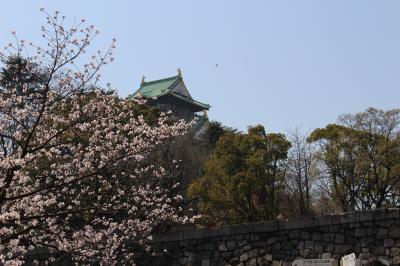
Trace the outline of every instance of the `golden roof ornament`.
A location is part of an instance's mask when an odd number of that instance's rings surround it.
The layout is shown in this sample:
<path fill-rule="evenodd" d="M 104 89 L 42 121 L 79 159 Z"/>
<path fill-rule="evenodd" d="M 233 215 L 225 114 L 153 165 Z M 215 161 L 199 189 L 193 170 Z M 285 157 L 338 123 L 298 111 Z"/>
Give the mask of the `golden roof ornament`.
<path fill-rule="evenodd" d="M 142 86 L 145 82 L 145 77 L 146 79 L 145 75 L 143 75 L 141 80 L 141 84 Z"/>

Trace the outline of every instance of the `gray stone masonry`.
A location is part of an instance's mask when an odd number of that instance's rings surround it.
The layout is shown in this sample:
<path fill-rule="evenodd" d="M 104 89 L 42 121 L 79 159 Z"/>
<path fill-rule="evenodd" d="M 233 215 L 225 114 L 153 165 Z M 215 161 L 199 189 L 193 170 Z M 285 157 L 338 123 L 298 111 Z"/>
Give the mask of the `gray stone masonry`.
<path fill-rule="evenodd" d="M 393 265 L 400 265 L 400 209 L 379 209 L 370 211 L 345 213 L 345 214 L 314 217 L 282 221 L 272 221 L 242 224 L 228 225 L 212 229 L 194 229 L 171 233 L 160 236 L 155 242 L 156 249 L 164 250 L 164 256 L 146 259 L 138 261 L 138 265 L 155 265 L 222 266 L 248 266 L 265 265 L 280 266 L 289 265 L 293 260 L 301 258 L 308 259 L 334 258 L 338 259 L 347 254 L 354 252 L 364 265 L 372 260 L 381 259 L 386 261 Z"/>

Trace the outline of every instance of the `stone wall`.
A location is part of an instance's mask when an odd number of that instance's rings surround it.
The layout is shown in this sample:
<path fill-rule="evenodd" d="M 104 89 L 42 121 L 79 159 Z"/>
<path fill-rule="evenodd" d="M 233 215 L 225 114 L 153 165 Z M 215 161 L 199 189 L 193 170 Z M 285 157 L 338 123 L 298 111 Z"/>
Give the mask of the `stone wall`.
<path fill-rule="evenodd" d="M 158 250 L 164 250 L 164 256 L 147 260 L 137 261 L 142 265 L 189 265 L 193 266 L 230 265 L 285 265 L 298 258 L 312 259 L 317 258 L 339 258 L 346 254 L 354 252 L 364 265 L 375 259 L 385 260 L 392 265 L 400 265 L 400 211 L 396 209 L 380 209 L 372 211 L 347 213 L 340 215 L 334 215 L 282 221 L 274 221 L 223 226 L 215 229 L 196 229 L 166 234 L 158 239 L 156 246 Z"/>

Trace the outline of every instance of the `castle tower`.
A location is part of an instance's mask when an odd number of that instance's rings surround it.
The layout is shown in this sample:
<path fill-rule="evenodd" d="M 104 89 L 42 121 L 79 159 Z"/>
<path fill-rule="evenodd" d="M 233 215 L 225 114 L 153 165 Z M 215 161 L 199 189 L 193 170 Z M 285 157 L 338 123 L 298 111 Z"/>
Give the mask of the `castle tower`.
<path fill-rule="evenodd" d="M 162 79 L 151 81 L 145 81 L 143 76 L 141 84 L 134 94 L 130 96 L 131 98 L 140 97 L 146 99 L 148 104 L 157 107 L 161 110 L 166 112 L 168 111 L 172 111 L 175 117 L 179 119 L 184 119 L 188 121 L 194 118 L 197 112 L 203 112 L 206 119 L 206 111 L 210 110 L 210 105 L 202 103 L 193 99 L 186 87 L 185 83 L 184 83 L 180 69 L 178 69 L 178 75 Z"/>

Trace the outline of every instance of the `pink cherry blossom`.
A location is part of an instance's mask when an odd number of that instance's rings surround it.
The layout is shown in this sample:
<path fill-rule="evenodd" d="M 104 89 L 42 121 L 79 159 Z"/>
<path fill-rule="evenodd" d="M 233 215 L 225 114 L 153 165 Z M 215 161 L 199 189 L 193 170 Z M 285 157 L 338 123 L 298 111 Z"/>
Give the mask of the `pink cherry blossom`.
<path fill-rule="evenodd" d="M 137 116 L 134 111 L 144 100 L 126 100 L 99 90 L 97 85 L 102 67 L 112 61 L 112 51 L 115 46 L 115 39 L 107 51 L 94 55 L 91 61 L 85 63 L 80 60 L 88 51 L 88 47 L 97 32 L 93 27 L 85 27 L 83 19 L 77 26 L 64 27 L 64 17 L 59 17 L 58 12 L 51 16 L 43 9 L 47 23 L 41 30 L 48 46 L 40 47 L 30 44 L 33 50 L 25 55 L 25 72 L 40 77 L 36 83 L 17 86 L 21 83 L 17 75 L 8 86 L 2 86 L 0 92 L 0 265 L 22 265 L 27 252 L 37 247 L 45 247 L 55 256 L 63 252 L 71 255 L 76 263 L 98 262 L 103 265 L 111 265 L 127 263 L 134 264 L 135 252 L 128 243 L 134 243 L 150 250 L 149 244 L 157 227 L 164 223 L 183 223 L 192 222 L 194 218 L 183 215 L 181 205 L 183 197 L 176 192 L 177 182 L 166 186 L 168 177 L 165 169 L 151 164 L 148 158 L 159 146 L 184 134 L 193 124 L 182 121 L 171 123 L 169 114 L 162 114 L 155 125 L 149 125 L 143 115 Z M 11 45 L 0 57 L 4 63 L 17 56 L 23 56 L 26 48 Z M 56 257 L 50 257 L 48 262 L 54 261 Z"/>

